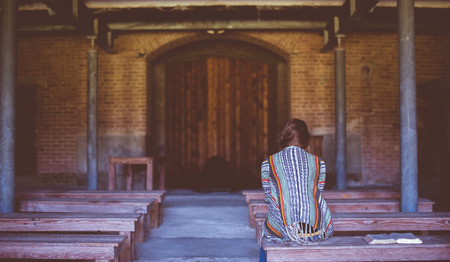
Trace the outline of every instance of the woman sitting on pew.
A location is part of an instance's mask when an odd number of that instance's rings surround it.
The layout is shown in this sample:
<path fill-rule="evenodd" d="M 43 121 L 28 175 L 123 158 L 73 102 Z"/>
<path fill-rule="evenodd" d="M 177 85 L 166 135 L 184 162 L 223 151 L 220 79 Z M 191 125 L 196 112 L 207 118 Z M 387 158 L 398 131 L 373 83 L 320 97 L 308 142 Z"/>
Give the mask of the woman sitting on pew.
<path fill-rule="evenodd" d="M 269 205 L 269 214 L 263 225 L 263 237 L 288 244 L 303 244 L 320 241 L 331 237 L 333 233 L 333 225 L 330 210 L 322 196 L 325 182 L 326 170 L 324 161 L 306 151 L 308 147 L 310 135 L 305 122 L 298 119 L 291 119 L 287 123 L 280 136 L 279 144 L 281 151 L 270 156 L 263 162 L 261 168 L 262 184 L 265 195 L 265 200 Z"/>

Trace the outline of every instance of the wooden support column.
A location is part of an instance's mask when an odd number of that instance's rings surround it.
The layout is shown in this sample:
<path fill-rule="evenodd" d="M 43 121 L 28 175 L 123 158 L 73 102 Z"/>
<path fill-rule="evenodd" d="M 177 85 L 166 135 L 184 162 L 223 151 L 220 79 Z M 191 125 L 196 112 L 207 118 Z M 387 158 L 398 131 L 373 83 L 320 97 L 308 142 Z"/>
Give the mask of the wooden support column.
<path fill-rule="evenodd" d="M 338 47 L 334 49 L 335 55 L 335 101 L 336 123 L 336 185 L 338 190 L 342 190 L 346 189 L 346 179 L 347 175 L 346 160 L 346 105 L 345 68 L 345 49 L 341 47 L 340 40 L 342 36 L 338 36 Z"/>
<path fill-rule="evenodd" d="M 401 212 L 417 212 L 418 208 L 418 180 L 417 136 L 416 90 L 415 49 L 415 27 L 414 0 L 398 0 L 398 26 L 399 70 L 400 106 L 400 127 L 401 173 Z"/>
<path fill-rule="evenodd" d="M 97 151 L 98 151 L 97 118 L 97 72 L 98 52 L 94 48 L 95 37 L 91 37 L 91 41 L 92 47 L 87 53 L 87 64 L 88 68 L 87 77 L 87 89 L 88 87 L 87 96 L 87 165 L 87 186 L 89 190 L 97 190 L 98 167 L 98 156 Z"/>
<path fill-rule="evenodd" d="M 2 0 L 1 3 L 0 39 L 1 43 L 0 50 L 0 92 L 1 96 L 0 105 L 0 174 L 0 212 L 5 213 L 14 212 L 15 190 L 15 116 L 15 96 L 17 65 L 17 14 L 18 4 L 16 0 Z"/>

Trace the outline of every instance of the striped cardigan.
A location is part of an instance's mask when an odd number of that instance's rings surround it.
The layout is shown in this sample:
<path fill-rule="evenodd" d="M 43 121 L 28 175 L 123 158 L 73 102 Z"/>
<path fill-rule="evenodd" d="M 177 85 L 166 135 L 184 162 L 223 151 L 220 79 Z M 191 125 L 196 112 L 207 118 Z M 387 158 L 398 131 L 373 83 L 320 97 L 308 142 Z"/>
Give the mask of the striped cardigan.
<path fill-rule="evenodd" d="M 275 154 L 267 158 L 262 164 L 261 168 L 262 184 L 265 195 L 265 200 L 269 205 L 269 213 L 263 227 L 263 237 L 287 243 L 300 244 L 311 242 L 316 242 L 330 237 L 333 233 L 333 225 L 330 211 L 322 195 L 325 182 L 326 170 L 325 163 L 318 157 L 313 155 L 298 147 L 290 146 Z"/>

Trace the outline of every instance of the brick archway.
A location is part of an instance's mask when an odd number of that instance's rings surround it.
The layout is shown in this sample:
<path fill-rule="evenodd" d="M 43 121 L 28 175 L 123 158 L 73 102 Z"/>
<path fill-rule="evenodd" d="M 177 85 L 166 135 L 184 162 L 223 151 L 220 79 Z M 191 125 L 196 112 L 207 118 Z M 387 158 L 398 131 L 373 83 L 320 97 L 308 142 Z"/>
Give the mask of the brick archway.
<path fill-rule="evenodd" d="M 149 61 L 151 103 L 150 108 L 151 137 L 149 147 L 152 155 L 166 155 L 168 186 L 196 188 L 205 187 L 255 187 L 259 185 L 259 165 L 268 154 L 276 150 L 275 140 L 276 134 L 289 115 L 287 73 L 287 64 L 285 59 L 277 54 L 263 47 L 240 40 L 219 37 L 221 38 L 204 38 L 179 45 L 171 45 L 173 48 Z M 211 174 L 205 174 L 207 160 L 215 156 L 221 156 L 229 165 L 228 173 L 223 175 Z"/>
<path fill-rule="evenodd" d="M 200 42 L 208 40 L 232 40 L 249 44 L 262 49 L 277 56 L 282 60 L 287 61 L 289 60 L 289 53 L 275 45 L 269 42 L 265 41 L 261 39 L 247 34 L 239 32 L 227 32 L 222 35 L 210 35 L 206 33 L 201 32 L 186 36 L 181 37 L 175 40 L 169 42 L 152 51 L 146 58 L 148 63 L 152 64 L 159 59 L 158 58 L 165 54 L 170 52 L 175 49 L 182 46 L 197 42 Z"/>

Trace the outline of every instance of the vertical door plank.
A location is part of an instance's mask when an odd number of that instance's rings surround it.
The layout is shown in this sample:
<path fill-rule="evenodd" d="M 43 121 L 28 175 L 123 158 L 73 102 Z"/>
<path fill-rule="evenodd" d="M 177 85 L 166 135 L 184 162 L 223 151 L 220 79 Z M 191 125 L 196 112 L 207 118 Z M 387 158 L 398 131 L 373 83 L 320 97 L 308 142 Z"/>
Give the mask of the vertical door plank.
<path fill-rule="evenodd" d="M 275 68 L 263 63 L 235 58 L 217 58 L 212 57 L 198 60 L 185 62 L 167 67 L 167 142 L 167 165 L 168 178 L 173 181 L 180 181 L 179 187 L 185 182 L 196 181 L 208 158 L 217 155 L 224 157 L 228 162 L 232 176 L 238 177 L 239 181 L 258 181 L 260 164 L 269 151 L 270 127 L 275 120 L 276 114 L 271 112 L 274 107 L 271 96 L 276 95 L 276 91 L 271 88 L 276 81 L 270 79 L 277 74 L 272 72 Z"/>

